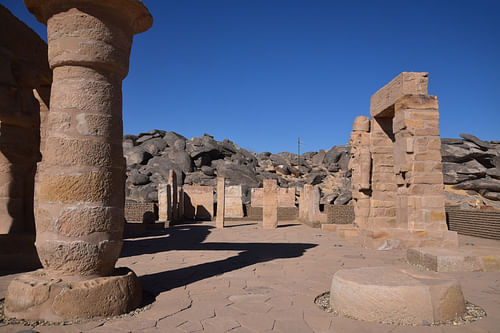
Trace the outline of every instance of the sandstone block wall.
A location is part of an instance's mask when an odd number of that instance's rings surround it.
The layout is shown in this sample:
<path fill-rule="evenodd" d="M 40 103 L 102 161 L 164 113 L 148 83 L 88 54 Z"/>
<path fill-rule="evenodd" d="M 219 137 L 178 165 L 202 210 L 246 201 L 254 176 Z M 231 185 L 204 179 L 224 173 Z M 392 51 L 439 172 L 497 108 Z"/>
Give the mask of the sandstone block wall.
<path fill-rule="evenodd" d="M 350 141 L 352 148 L 350 166 L 352 173 L 352 187 L 354 203 L 355 223 L 360 229 L 363 244 L 370 247 L 398 247 L 432 245 L 443 246 L 457 246 L 456 232 L 448 232 L 444 207 L 445 202 L 440 147 L 439 116 L 437 96 L 427 95 L 428 73 L 408 73 L 404 72 L 372 96 L 370 110 L 373 119 L 369 121 L 368 117 L 357 117 L 354 123 Z"/>
<path fill-rule="evenodd" d="M 124 214 L 125 220 L 130 223 L 135 223 L 139 222 L 141 223 L 147 221 L 151 221 L 151 219 L 156 220 L 156 216 L 157 216 L 156 212 L 160 212 L 158 208 L 154 203 L 147 203 L 125 202 Z"/>
<path fill-rule="evenodd" d="M 458 207 L 447 206 L 446 209 L 447 221 L 450 230 L 454 231 L 460 234 L 478 237 L 500 240 L 500 211 L 488 211 L 468 209 L 461 209 Z"/>
<path fill-rule="evenodd" d="M 295 196 L 296 188 L 278 188 L 278 207 L 295 207 Z M 254 207 L 263 207 L 263 188 L 251 188 L 251 205 Z"/>

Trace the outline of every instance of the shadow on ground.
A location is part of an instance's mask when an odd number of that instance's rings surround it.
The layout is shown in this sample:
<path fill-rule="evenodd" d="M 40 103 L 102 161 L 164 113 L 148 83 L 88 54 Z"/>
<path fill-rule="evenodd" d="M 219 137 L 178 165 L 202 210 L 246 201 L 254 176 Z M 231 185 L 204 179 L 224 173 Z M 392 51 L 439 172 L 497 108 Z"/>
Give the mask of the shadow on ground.
<path fill-rule="evenodd" d="M 210 242 L 203 243 L 213 227 L 205 225 L 179 225 L 157 233 L 157 237 L 139 239 L 125 240 L 121 256 L 125 257 L 176 250 L 215 251 L 241 251 L 237 255 L 224 259 L 157 273 L 140 276 L 141 283 L 145 291 L 156 296 L 163 292 L 198 281 L 258 263 L 270 261 L 277 259 L 300 257 L 308 249 L 313 248 L 317 244 L 303 243 L 236 243 L 222 242 L 218 243 Z"/>

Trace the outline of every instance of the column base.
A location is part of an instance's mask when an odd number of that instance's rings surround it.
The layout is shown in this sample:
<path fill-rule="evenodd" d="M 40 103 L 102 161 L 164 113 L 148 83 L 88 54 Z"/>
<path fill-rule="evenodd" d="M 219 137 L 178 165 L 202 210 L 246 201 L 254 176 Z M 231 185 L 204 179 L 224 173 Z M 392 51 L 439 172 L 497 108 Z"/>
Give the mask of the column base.
<path fill-rule="evenodd" d="M 19 276 L 10 283 L 6 297 L 4 310 L 6 317 L 29 320 L 60 321 L 114 316 L 129 312 L 138 307 L 142 301 L 142 289 L 138 278 L 133 271 L 127 268 L 116 268 L 112 276 L 100 277 L 82 281 L 73 282 L 48 277 L 42 269 Z"/>
<path fill-rule="evenodd" d="M 458 247 L 458 236 L 456 232 L 447 230 L 424 230 L 392 229 L 387 228 L 385 229 L 373 230 L 363 229 L 359 230 L 359 239 L 362 246 L 369 248 L 381 250 L 389 250 L 399 248 L 403 249 L 417 247 Z"/>

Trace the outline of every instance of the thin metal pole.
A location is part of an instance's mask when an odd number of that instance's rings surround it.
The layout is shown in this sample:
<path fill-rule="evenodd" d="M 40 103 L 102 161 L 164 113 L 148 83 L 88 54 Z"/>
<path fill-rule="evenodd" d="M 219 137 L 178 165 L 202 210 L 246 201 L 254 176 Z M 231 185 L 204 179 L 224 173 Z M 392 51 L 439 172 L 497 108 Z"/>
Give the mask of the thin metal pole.
<path fill-rule="evenodd" d="M 300 165 L 301 167 L 300 160 L 300 137 L 298 137 L 298 169 L 300 174 Z"/>

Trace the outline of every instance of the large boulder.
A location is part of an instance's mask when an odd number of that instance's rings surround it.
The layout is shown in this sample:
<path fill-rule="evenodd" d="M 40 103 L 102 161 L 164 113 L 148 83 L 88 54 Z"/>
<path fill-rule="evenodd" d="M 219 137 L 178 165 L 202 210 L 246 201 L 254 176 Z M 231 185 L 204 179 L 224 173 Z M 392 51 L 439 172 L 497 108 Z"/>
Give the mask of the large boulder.
<path fill-rule="evenodd" d="M 167 146 L 167 142 L 160 137 L 156 137 L 158 138 L 153 138 L 142 143 L 141 146 L 142 147 L 148 152 L 152 155 L 159 155 Z"/>
<path fill-rule="evenodd" d="M 152 158 L 152 155 L 148 152 L 141 146 L 136 146 L 124 151 L 124 156 L 126 160 L 127 165 L 138 164 L 145 164 L 149 161 L 148 160 Z"/>
<path fill-rule="evenodd" d="M 237 165 L 226 163 L 217 165 L 217 175 L 226 178 L 228 181 L 228 185 L 234 185 L 245 184 L 251 187 L 259 187 L 260 183 L 256 176 L 255 172 L 251 167 L 242 165 Z"/>

